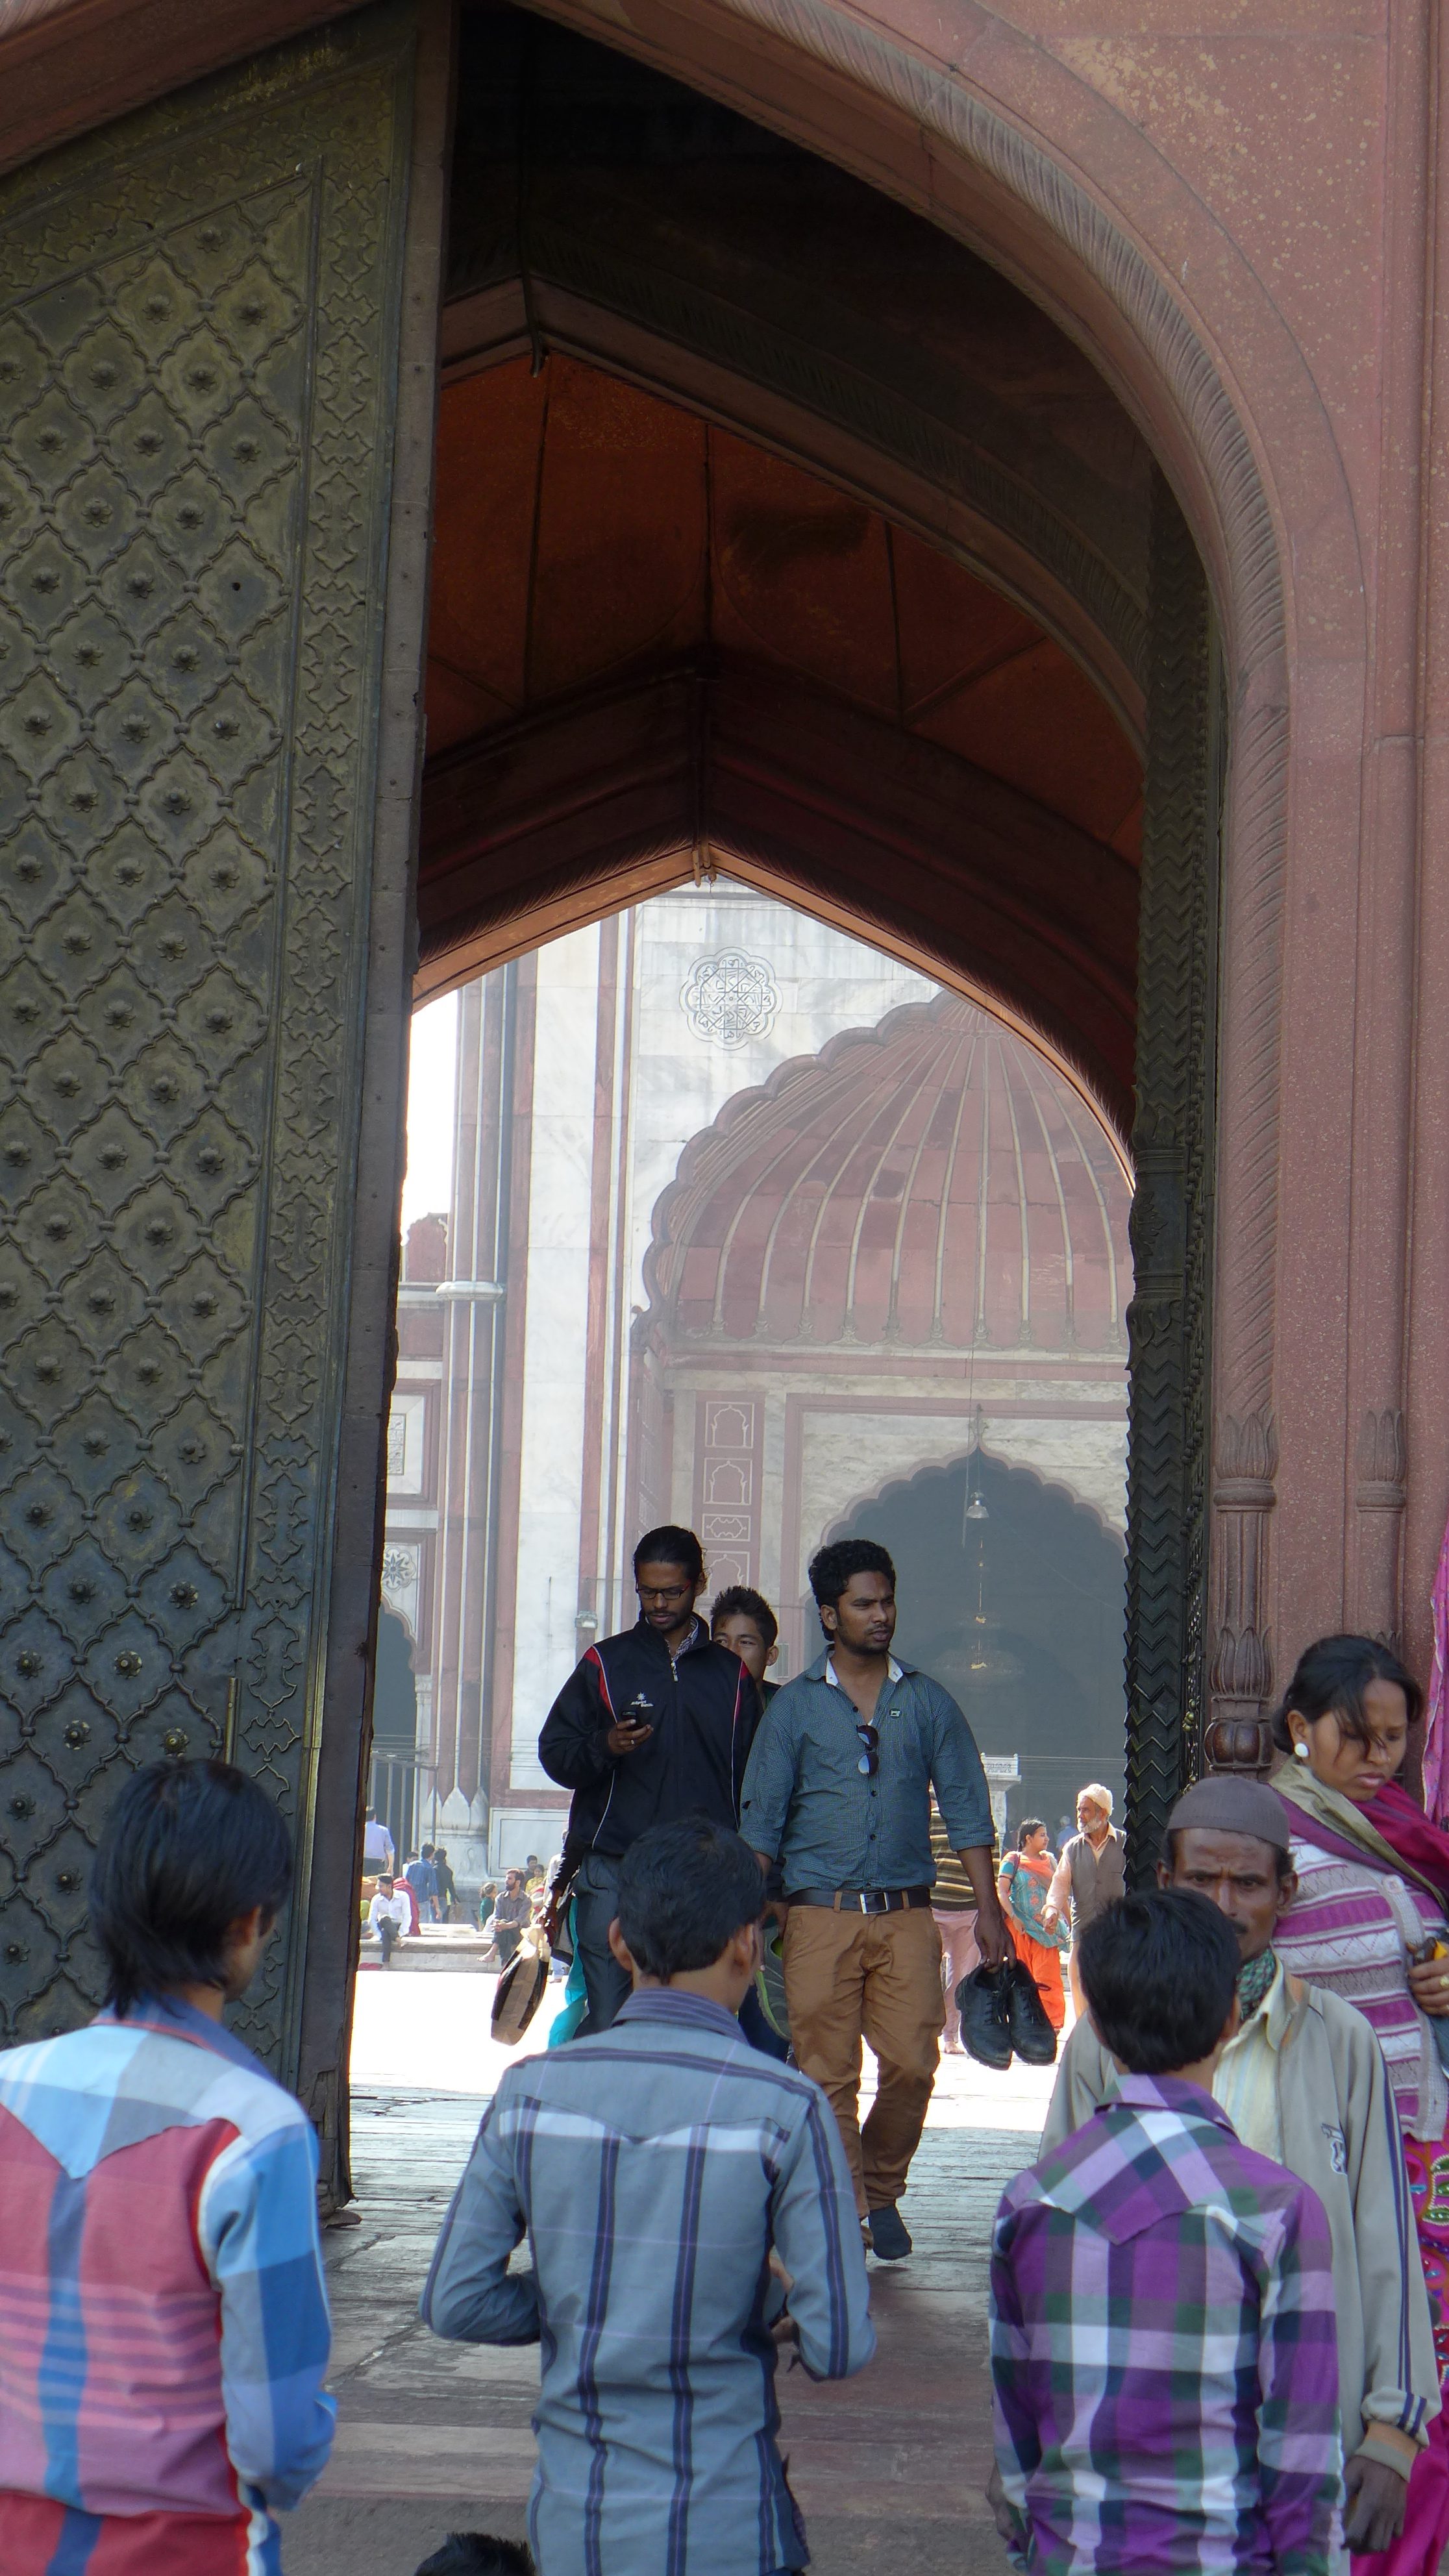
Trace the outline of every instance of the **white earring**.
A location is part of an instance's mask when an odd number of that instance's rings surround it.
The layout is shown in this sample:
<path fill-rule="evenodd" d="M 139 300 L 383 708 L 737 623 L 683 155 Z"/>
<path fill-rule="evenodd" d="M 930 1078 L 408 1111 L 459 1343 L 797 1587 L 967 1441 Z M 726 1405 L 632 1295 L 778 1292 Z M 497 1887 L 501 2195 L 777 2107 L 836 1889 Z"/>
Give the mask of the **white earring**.
<path fill-rule="evenodd" d="M 1309 1749 L 1304 1741 L 1296 1740 L 1293 1746 L 1294 1757 L 1299 1760 L 1305 1762 L 1309 1761 L 1310 1757 Z"/>

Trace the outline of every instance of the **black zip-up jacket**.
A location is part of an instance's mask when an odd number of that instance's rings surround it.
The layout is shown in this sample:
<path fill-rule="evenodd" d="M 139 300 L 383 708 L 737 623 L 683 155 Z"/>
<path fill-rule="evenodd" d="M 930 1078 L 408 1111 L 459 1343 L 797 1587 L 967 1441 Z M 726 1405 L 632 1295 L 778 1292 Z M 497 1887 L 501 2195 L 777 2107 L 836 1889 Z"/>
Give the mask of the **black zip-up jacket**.
<path fill-rule="evenodd" d="M 641 1618 L 634 1628 L 592 1646 L 559 1694 L 540 1734 L 539 1757 L 550 1778 L 573 1792 L 566 1849 L 581 1859 L 588 1850 L 619 1858 L 650 1825 L 700 1814 L 737 1829 L 741 1784 L 761 1711 L 754 1683 L 736 1655 L 711 1641 L 702 1621 L 674 1660 L 662 1635 Z M 649 1702 L 650 1740 L 628 1755 L 611 1755 L 606 1735 L 641 1693 Z"/>

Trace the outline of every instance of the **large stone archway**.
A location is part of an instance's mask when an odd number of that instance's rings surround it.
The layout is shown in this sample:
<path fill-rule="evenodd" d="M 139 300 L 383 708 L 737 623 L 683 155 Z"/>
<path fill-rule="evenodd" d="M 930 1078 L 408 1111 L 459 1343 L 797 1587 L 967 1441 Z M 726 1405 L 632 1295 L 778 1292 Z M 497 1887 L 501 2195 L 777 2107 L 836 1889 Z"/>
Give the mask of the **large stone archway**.
<path fill-rule="evenodd" d="M 1018 283 L 1097 368 L 1159 467 L 1141 532 L 1141 656 L 1134 659 L 1118 565 L 1094 604 L 1061 529 L 997 510 L 978 476 L 949 541 L 929 525 L 921 451 L 842 420 L 829 385 L 762 388 L 756 368 L 734 426 L 797 454 L 807 412 L 829 435 L 814 470 L 1035 604 L 1148 754 L 1137 1033 L 1135 1382 L 1144 1410 L 1134 1444 L 1134 1736 L 1143 1814 L 1169 1789 L 1180 1757 L 1183 1700 L 1195 1712 L 1206 1620 L 1208 1382 L 1219 1421 L 1211 1663 L 1223 1715 L 1254 1717 L 1268 1674 L 1273 1588 L 1299 1624 L 1341 1565 L 1333 1607 L 1392 1627 L 1396 1622 L 1403 1487 L 1404 1300 L 1362 1263 L 1351 1273 L 1349 1238 L 1382 1239 L 1385 1207 L 1403 1211 L 1409 1031 L 1362 1051 L 1363 1079 L 1336 1058 L 1312 994 L 1331 984 L 1356 938 L 1386 939 L 1390 957 L 1414 895 L 1386 863 L 1361 934 L 1337 906 L 1296 912 L 1304 974 L 1288 997 L 1302 1083 L 1290 1126 L 1283 1119 L 1283 922 L 1294 889 L 1349 880 L 1357 806 L 1345 783 L 1362 684 L 1365 616 L 1353 507 L 1328 408 L 1283 310 L 1260 284 L 1223 214 L 1098 63 L 1072 63 L 984 11 L 968 70 L 933 60 L 898 29 L 849 18 L 815 0 L 573 17 L 606 45 L 661 67 L 920 213 Z M 205 275 L 205 229 L 258 191 L 300 176 L 325 195 L 363 62 L 369 111 L 390 122 L 375 259 L 343 349 L 354 397 L 376 425 L 354 505 L 329 478 L 306 485 L 313 515 L 277 519 L 270 576 L 305 622 L 331 619 L 329 670 L 293 692 L 289 664 L 243 676 L 261 715 L 211 702 L 210 779 L 231 744 L 270 724 L 282 787 L 263 821 L 297 912 L 276 914 L 265 937 L 298 934 L 294 1016 L 280 946 L 247 950 L 248 999 L 268 1063 L 294 1042 L 297 1076 L 231 1122 L 258 1153 L 233 1384 L 210 1406 L 227 1442 L 243 1453 L 255 1482 L 238 1477 L 220 1516 L 223 1600 L 203 1653 L 181 1636 L 176 1586 L 206 1591 L 194 1573 L 171 1576 L 173 1597 L 151 1624 L 167 1669 L 153 1690 L 145 1640 L 112 1642 L 142 1666 L 104 1674 L 40 1598 L 52 1558 L 13 1550 L 22 1570 L 15 1706 L 83 1687 L 96 1704 L 84 1727 L 129 1724 L 121 1684 L 138 1692 L 135 1715 L 190 1687 L 199 1729 L 277 1772 L 305 1830 L 298 1918 L 258 2024 L 331 2131 L 344 2021 L 353 1802 L 360 1750 L 387 1357 L 408 896 L 403 856 L 419 748 L 414 698 L 426 534 L 441 195 L 443 77 L 427 47 L 412 88 L 414 28 L 441 34 L 441 12 L 366 12 L 192 96 L 167 96 L 181 75 L 255 54 L 327 13 L 277 0 L 190 24 L 165 50 L 122 0 L 36 7 L 1 47 L 11 161 L 149 97 L 150 107 L 9 182 L 19 421 L 43 399 L 40 370 L 64 371 L 114 291 L 92 255 L 103 206 L 116 259 L 141 271 L 142 238 L 208 299 L 204 328 L 216 339 L 218 298 L 237 286 L 232 342 L 189 355 L 163 314 L 125 322 L 124 365 L 179 423 L 197 472 L 223 376 L 227 413 L 249 396 L 289 420 L 299 448 L 327 427 L 327 411 L 263 351 L 240 346 L 261 329 L 268 291 Z M 183 900 L 197 795 L 160 765 L 181 758 L 168 732 L 101 743 L 94 697 L 24 739 L 14 766 L 47 829 L 61 761 L 105 760 L 70 823 L 77 888 L 150 1022 L 184 1006 L 178 936 L 149 904 L 103 898 L 90 856 L 126 811 L 157 905 Z M 38 445 L 23 495 L 27 545 L 54 543 L 121 635 L 127 679 L 158 621 L 148 603 L 172 588 L 222 634 L 219 553 L 208 550 L 210 499 L 177 493 L 178 518 L 142 591 L 110 596 L 156 497 L 127 465 L 106 519 L 89 460 Z M 75 1932 L 74 1853 L 105 1797 L 95 1733 L 37 1760 L 23 1708 L 9 1758 L 22 1766 L 16 1852 L 33 1889 L 7 1970 L 22 2028 L 52 1993 L 70 2010 L 85 1986 Z M 76 1159 L 111 1142 L 118 1112 L 157 1150 L 128 1058 L 85 1088 L 65 1130 L 24 1100 L 73 1179 L 91 1251 L 127 1220 Z M 1055 1023 L 1001 954 L 982 965 L 989 905 L 972 933 L 980 986 L 1017 1007 L 1125 1122 L 1130 1066 L 1119 990 L 1112 1027 L 1083 1044 L 1078 1010 Z M 703 417 L 721 411 L 718 348 L 699 347 L 693 321 L 626 346 L 612 314 L 594 357 Z M 737 815 L 740 864 L 799 883 L 809 855 L 779 819 L 789 792 L 816 801 L 829 742 L 765 780 L 770 811 L 751 840 Z M 324 368 L 341 294 L 298 237 L 258 252 Z M 301 1334 L 319 1381 L 316 1404 L 291 1403 L 279 1448 L 260 1411 L 269 1332 Z M 176 1486 L 127 1578 L 139 1596 L 182 1543 L 194 1545 L 205 1495 Z M 679 864 L 675 827 L 649 838 L 636 825 L 617 856 L 615 887 L 596 871 L 588 899 L 600 909 L 641 859 Z M 1280 1419 L 1298 1479 L 1286 1562 L 1267 1554 Z M 1313 1281 L 1303 1266 L 1312 1195 L 1331 1173 L 1333 1253 Z M 72 1272 L 57 1234 L 36 1249 L 41 1307 L 59 1316 Z M 81 1450 L 62 1464 L 88 1529 L 99 1499 L 78 1408 L 65 1414 Z M 1282 1241 L 1293 1243 L 1302 1318 L 1285 1360 L 1277 1331 Z M 153 1447 L 175 1415 L 150 1398 L 128 1415 L 103 1363 L 101 1395 Z M 12 905 L 22 945 L 51 917 L 51 881 L 25 880 Z M 159 1237 L 133 1273 L 161 1328 L 170 1270 Z M 63 397 L 101 446 L 111 432 L 95 407 L 111 398 L 99 378 Z M 88 971 L 68 949 L 52 981 L 68 1028 Z M 192 1339 L 215 1328 L 225 1290 L 197 1281 Z M 20 1401 L 19 1427 L 33 1454 L 60 1416 Z M 1215 982 L 1221 812 L 1226 905 L 1221 1012 Z M 216 1104 L 203 1062 L 197 1151 L 227 1151 L 199 1122 Z M 187 1387 L 199 1399 L 212 1354 L 186 1351 Z M 197 708 L 163 694 L 162 717 L 178 735 Z M 735 768 L 760 745 L 733 709 Z M 235 920 L 198 913 L 204 937 L 234 942 Z M 301 1203 L 287 1198 L 288 1157 L 306 1150 Z M 384 54 L 399 83 L 384 116 L 375 66 Z M 57 1029 L 33 1027 L 26 1082 Z M 881 850 L 881 818 L 854 813 L 864 844 Z M 325 896 L 346 912 L 346 936 L 327 937 Z M 175 1461 L 175 1480 L 199 1479 L 204 1456 Z M 1440 1502 L 1430 1478 L 1420 1507 L 1426 1529 Z"/>
<path fill-rule="evenodd" d="M 985 250 L 1080 342 L 1147 432 L 1210 565 L 1228 639 L 1235 734 L 1229 809 L 1219 1348 L 1221 1548 L 1295 1633 L 1327 1613 L 1396 1626 L 1405 1490 L 1414 1601 L 1443 1523 L 1444 1479 L 1429 1450 L 1449 1396 L 1444 1193 L 1431 1186 L 1408 1237 L 1409 1137 L 1431 1128 L 1449 1042 L 1432 1007 L 1449 916 L 1416 856 L 1438 846 L 1439 766 L 1416 770 L 1438 684 L 1437 531 L 1418 541 L 1437 355 L 1427 283 L 1435 159 L 1433 12 L 1418 4 L 1356 32 L 1350 78 L 1332 14 L 1295 31 L 1288 54 L 1252 9 L 1205 33 L 1193 8 L 1167 5 L 1127 28 L 1085 29 L 1070 17 L 983 4 L 924 27 L 892 3 L 855 13 L 819 0 L 636 1 L 627 11 L 572 5 L 556 13 L 799 140 Z M 33 0 L 6 25 L 0 153 L 12 164 L 293 31 L 347 14 L 328 0 L 235 0 L 207 13 L 166 11 L 153 0 Z M 1289 1497 L 1271 1565 L 1255 1571 L 1281 1444 Z M 1315 995 L 1358 993 L 1352 1050 Z M 1283 935 L 1289 918 L 1303 967 L 1284 996 Z M 1296 1313 L 1291 1347 L 1280 1347 L 1273 1320 L 1283 1293 Z M 1324 1267 L 1324 1220 L 1338 1243 L 1332 1290 Z M 1330 1433 L 1321 1391 L 1344 1387 Z"/>
<path fill-rule="evenodd" d="M 711 174 L 755 149 L 742 119 L 701 114 L 689 91 L 552 40 L 507 53 L 494 19 L 465 51 L 461 96 L 488 102 L 460 166 L 465 187 L 446 307 L 439 585 L 430 684 L 442 751 L 426 774 L 420 898 L 426 991 L 522 952 L 533 940 L 673 882 L 713 854 L 738 875 L 870 933 L 1005 1011 L 1074 1072 L 1132 1146 L 1138 1174 L 1129 1661 L 1134 1799 L 1150 1839 L 1205 1724 L 1212 1213 L 1217 1176 L 1219 841 L 1227 741 L 1222 656 L 1200 559 L 1138 432 L 1058 331 L 1036 355 L 1061 388 L 1095 382 L 1135 463 L 1113 498 L 1067 510 L 1051 452 L 1061 415 L 1018 412 L 1019 491 L 994 507 L 1015 551 L 1014 596 L 1038 605 L 1035 752 L 1008 781 L 1035 806 L 1036 850 L 979 771 L 1002 753 L 1009 725 L 967 765 L 922 738 L 902 676 L 910 660 L 909 592 L 840 586 L 838 562 L 892 515 L 844 508 L 830 487 L 899 498 L 899 421 L 863 421 L 821 324 L 797 326 L 809 360 L 812 418 L 781 405 L 778 317 L 741 312 L 748 291 L 718 225 Z M 1093 673 L 1093 725 L 1121 743 L 1124 696 L 1148 740 L 1140 883 L 1107 837 L 1069 853 L 1041 748 L 1067 726 L 1048 709 L 1050 657 Z M 895 681 L 877 704 L 836 642 L 813 658 L 793 641 L 808 580 L 796 563 L 762 590 L 765 613 L 749 631 L 730 622 L 738 558 L 768 562 L 781 503 L 796 526 L 816 525 L 855 653 L 886 628 Z M 1220 1612 L 1233 1657 L 1216 1660 L 1218 1756 L 1255 1759 L 1268 1486 L 1234 1491 L 1236 1543 Z M 970 630 L 974 582 L 1002 566 L 974 533 L 993 508 L 980 431 L 971 458 L 933 461 L 970 490 L 950 529 L 957 629 Z M 933 266 L 908 233 L 899 253 L 947 374 L 959 355 L 940 301 L 980 299 L 979 263 L 964 250 Z M 511 541 L 470 502 L 485 452 L 517 480 Z M 771 444 L 823 462 L 831 480 L 774 465 L 738 435 L 749 400 L 770 402 Z M 590 512 L 588 472 L 553 463 L 556 418 L 585 420 L 587 457 L 608 456 Z M 857 286 L 833 333 L 868 364 L 870 292 Z M 677 553 L 689 576 L 658 597 L 624 567 Z M 1067 578 L 1092 505 L 1104 586 Z M 802 157 L 780 144 L 762 179 L 777 213 Z M 522 646 L 516 669 L 493 643 L 513 589 Z M 1125 686 L 1123 606 L 1137 585 L 1143 612 Z M 817 278 L 805 260 L 794 286 L 840 304 L 839 271 Z M 718 299 L 728 285 L 733 376 L 721 365 Z M 676 171 L 698 165 L 699 200 L 676 211 Z M 998 327 L 1033 309 L 996 281 Z M 733 533 L 719 493 L 749 487 L 757 483 Z M 619 455 L 623 419 L 637 456 L 634 492 Z M 836 232 L 858 218 L 849 192 L 830 208 Z M 451 602 L 488 601 L 486 634 Z M 704 285 L 679 268 L 690 227 Z M 690 515 L 704 496 L 697 589 Z M 1137 947 L 1131 999 L 1120 976 L 1127 945 Z M 537 141 L 558 121 L 557 154 Z"/>

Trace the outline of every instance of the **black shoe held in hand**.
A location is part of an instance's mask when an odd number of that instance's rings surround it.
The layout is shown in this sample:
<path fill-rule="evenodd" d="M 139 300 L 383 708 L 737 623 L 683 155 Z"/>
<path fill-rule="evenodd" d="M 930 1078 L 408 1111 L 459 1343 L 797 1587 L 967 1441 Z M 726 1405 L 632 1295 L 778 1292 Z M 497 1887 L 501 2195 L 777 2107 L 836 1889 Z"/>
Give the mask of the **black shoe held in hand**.
<path fill-rule="evenodd" d="M 1005 1972 L 1009 1988 L 1008 2023 L 1011 2046 L 1023 2062 L 1032 2065 L 1048 2065 L 1056 2062 L 1057 2036 L 1048 2016 L 1035 1980 L 1025 1962 L 1019 1958 L 1009 1963 Z"/>
<path fill-rule="evenodd" d="M 956 1990 L 955 2001 L 960 2016 L 961 2038 L 969 2054 L 982 2064 L 1001 2072 L 1011 2064 L 1013 2045 L 1011 2025 L 1011 1992 L 1009 1968 L 991 1970 L 981 1965 L 964 1978 Z"/>

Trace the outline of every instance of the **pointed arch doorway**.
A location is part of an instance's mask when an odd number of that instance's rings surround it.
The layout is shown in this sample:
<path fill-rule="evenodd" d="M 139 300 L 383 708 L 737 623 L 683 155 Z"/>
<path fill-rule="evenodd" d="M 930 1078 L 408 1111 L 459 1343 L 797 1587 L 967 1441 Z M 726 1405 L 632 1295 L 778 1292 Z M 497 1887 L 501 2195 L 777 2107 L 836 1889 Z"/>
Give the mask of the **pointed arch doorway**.
<path fill-rule="evenodd" d="M 1218 649 L 1203 566 L 1139 429 L 1064 335 L 984 262 L 843 174 L 635 61 L 499 12 L 465 39 L 439 450 L 438 536 L 419 902 L 423 994 L 714 865 L 858 931 L 1005 1013 L 1081 1084 L 1134 1159 L 1133 1444 L 1129 1534 L 1129 1808 L 1147 1850 L 1203 1729 L 1219 816 L 1225 750 Z M 850 256 L 879 220 L 891 227 L 889 279 Z"/>
<path fill-rule="evenodd" d="M 23 504 L 36 582 L 16 597 L 27 635 L 90 615 L 85 660 L 4 775 L 41 837 L 3 898 L 20 943 L 123 856 L 83 924 L 57 918 L 45 1003 L 13 1025 L 21 1082 L 41 1081 L 58 1014 L 85 1065 L 72 1106 L 10 1166 L 15 1207 L 63 1165 L 66 1208 L 36 1203 L 24 1290 L 50 1341 L 15 1345 L 48 1373 L 17 1393 L 18 1461 L 45 1473 L 16 1529 L 17 1689 L 47 1714 L 65 1703 L 66 1753 L 38 1767 L 26 1729 L 4 1756 L 26 1801 L 10 2028 L 85 2009 L 86 1952 L 62 1829 L 84 1842 L 130 1758 L 120 1739 L 228 1746 L 276 1782 L 303 1844 L 298 1905 L 257 2006 L 256 2031 L 336 2136 L 386 1381 L 433 346 L 448 151 L 448 13 L 424 0 L 353 13 L 339 30 L 97 134 L 6 184 L 17 259 L 8 400 L 18 423 L 65 366 L 75 422 L 37 449 Z M 814 485 L 786 502 L 811 543 L 786 561 L 761 481 L 729 524 L 755 588 L 756 639 L 739 653 L 710 621 L 547 673 L 539 652 L 588 554 L 631 442 L 599 436 L 551 601 L 547 437 L 519 487 L 475 440 L 469 469 L 513 517 L 523 568 L 529 687 L 477 706 L 423 782 L 425 856 L 417 887 L 434 988 L 520 953 L 561 899 L 603 913 L 639 867 L 706 872 L 714 855 L 916 956 L 1037 1032 L 1116 1121 L 1136 1182 L 1133 1755 L 1144 1818 L 1159 1813 L 1200 1694 L 1221 699 L 1204 568 L 1154 458 L 1166 456 L 1214 569 L 1256 800 L 1248 876 L 1255 1024 L 1268 1034 L 1250 1221 L 1231 1230 L 1249 1428 L 1271 1348 L 1275 553 L 1241 435 L 1207 356 L 1128 242 L 1065 181 L 1007 162 L 989 118 L 957 129 L 938 226 L 878 194 L 866 134 L 831 167 L 777 132 L 880 96 L 883 58 L 770 32 L 755 123 L 705 97 L 738 89 L 739 64 L 660 17 L 630 37 L 698 85 L 605 90 L 619 51 L 588 47 L 511 133 L 458 153 L 451 236 L 482 260 L 444 285 L 447 399 L 521 359 L 532 386 L 566 360 Z M 1031 769 L 1004 766 L 1013 721 L 938 737 L 986 682 L 1056 674 L 1027 747 L 1045 756 L 1074 685 L 1088 692 L 1101 743 L 1146 761 L 1142 875 L 1135 905 L 1111 820 L 1066 810 Z M 882 619 L 854 574 L 918 568 L 1031 630 L 973 672 L 916 689 L 910 614 Z M 197 1145 L 198 1201 L 132 1245 L 85 1157 L 118 1110 L 148 1139 L 146 1171 Z M 1270 1472 L 1237 1480 L 1225 1503 L 1227 1685 L 1251 1706 Z M 83 1526 L 106 1556 L 105 1596 L 144 1602 L 107 1659 L 73 1607 L 52 1622 L 53 1569 Z M 87 1447 L 140 1444 L 163 1486 L 146 1521 L 112 1527 Z M 184 1004 L 188 1065 L 140 1060 L 190 970 L 187 936 L 226 951 L 226 993 Z M 219 1169 L 230 1199 L 236 1277 L 171 1292 Z M 179 1338 L 150 1375 L 127 1376 L 120 1336 L 136 1296 L 174 1318 Z M 593 569 L 571 596 L 602 629 L 637 595 L 639 554 Z M 185 454 L 207 484 L 163 526 L 149 458 Z M 66 1322 L 71 1272 L 112 1246 L 128 1275 Z M 803 658 L 786 608 L 825 604 L 833 659 Z M 160 449 L 116 449 L 128 404 L 166 411 Z M 205 1129 L 203 1097 L 225 1074 L 240 1159 Z M 1080 235 L 1052 285 L 1032 268 L 1043 229 Z M 190 375 L 172 361 L 199 299 L 215 308 Z M 459 518 L 441 483 L 434 553 L 446 569 Z M 1150 350 L 1138 377 L 1119 359 L 1125 314 Z M 859 646 L 890 627 L 871 674 L 845 686 Z M 160 238 L 169 285 L 129 286 Z M 211 851 L 223 802 L 247 848 Z M 955 188 L 968 163 L 980 180 L 973 226 Z M 169 1564 L 203 1538 L 208 1579 Z"/>

